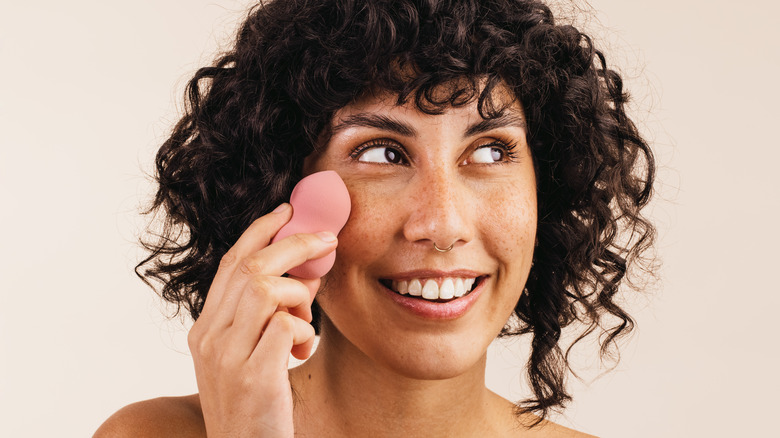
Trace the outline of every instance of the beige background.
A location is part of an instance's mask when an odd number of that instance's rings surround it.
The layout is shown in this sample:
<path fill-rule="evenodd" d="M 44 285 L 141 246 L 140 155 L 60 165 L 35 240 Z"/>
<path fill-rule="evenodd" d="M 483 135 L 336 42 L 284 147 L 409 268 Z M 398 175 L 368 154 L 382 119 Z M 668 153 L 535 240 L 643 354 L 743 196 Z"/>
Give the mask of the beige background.
<path fill-rule="evenodd" d="M 158 396 L 190 393 L 196 390 L 182 325 L 164 321 L 157 298 L 131 272 L 139 253 L 133 241 L 143 224 L 136 211 L 151 192 L 146 177 L 154 152 L 175 119 L 183 83 L 196 67 L 208 61 L 219 43 L 227 41 L 246 1 L 45 1 L 4 3 L 0 8 L 0 201 L 0 399 L 0 436 L 89 436 L 108 415 L 129 402 Z M 558 421 L 603 437 L 770 436 L 778 407 L 780 357 L 774 318 L 780 307 L 777 268 L 779 199 L 775 169 L 780 161 L 777 139 L 780 53 L 776 2 L 765 1 L 738 7 L 726 1 L 650 1 L 593 0 L 590 5 L 599 13 L 585 24 L 607 48 L 608 58 L 622 67 L 635 98 L 634 111 L 643 130 L 653 141 L 661 165 L 659 195 L 652 212 L 661 230 L 658 251 L 664 263 L 659 286 L 631 302 L 640 327 L 616 371 L 596 380 L 594 371 L 585 372 L 588 384 L 573 382 L 575 401 Z M 510 362 L 522 354 L 522 342 L 492 349 L 488 383 L 502 394 L 517 399 L 524 391 Z"/>

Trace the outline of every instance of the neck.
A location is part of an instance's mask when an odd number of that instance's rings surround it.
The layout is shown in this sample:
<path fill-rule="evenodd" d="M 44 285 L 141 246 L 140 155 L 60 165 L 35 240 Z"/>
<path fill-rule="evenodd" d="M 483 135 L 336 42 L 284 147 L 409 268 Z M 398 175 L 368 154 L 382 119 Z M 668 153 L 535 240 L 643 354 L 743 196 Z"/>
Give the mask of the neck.
<path fill-rule="evenodd" d="M 312 431 L 308 436 L 430 436 L 482 436 L 500 423 L 496 418 L 497 406 L 506 407 L 507 402 L 488 390 L 484 384 L 486 355 L 465 372 L 445 379 L 425 380 L 406 375 L 382 365 L 359 350 L 326 322 L 316 351 L 306 363 L 291 371 L 291 381 L 296 394 L 296 431 Z"/>

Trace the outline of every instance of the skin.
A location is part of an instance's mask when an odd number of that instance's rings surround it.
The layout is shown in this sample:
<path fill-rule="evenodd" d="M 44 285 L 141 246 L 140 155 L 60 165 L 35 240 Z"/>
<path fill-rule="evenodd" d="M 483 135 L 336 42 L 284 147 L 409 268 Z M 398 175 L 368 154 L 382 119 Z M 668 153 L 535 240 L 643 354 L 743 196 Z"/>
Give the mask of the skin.
<path fill-rule="evenodd" d="M 483 121 L 474 102 L 462 108 L 449 108 L 441 115 L 425 115 L 411 105 L 395 106 L 392 97 L 369 98 L 341 110 L 334 119 L 334 134 L 324 152 L 307 160 L 306 171 L 336 170 L 346 182 L 355 208 L 340 237 L 337 261 L 317 299 L 327 316 L 319 348 L 311 360 L 293 372 L 293 382 L 305 405 L 326 406 L 323 413 L 349 427 L 346 436 L 367 435 L 379 420 L 387 424 L 380 429 L 390 437 L 416 431 L 437 436 L 476 436 L 501 425 L 492 435 L 513 429 L 514 420 L 507 405 L 484 387 L 485 353 L 510 315 L 530 271 L 536 227 L 536 193 L 534 167 L 525 136 L 521 107 L 515 103 L 493 129 L 468 136 L 467 128 Z M 379 279 L 403 279 L 410 270 L 472 271 L 484 277 L 480 299 L 461 317 L 447 321 L 423 319 L 390 301 Z M 385 115 L 410 129 L 406 132 L 344 122 Z M 434 241 L 442 248 L 453 244 L 453 250 L 443 254 L 433 250 Z M 384 153 L 397 152 L 397 164 L 389 164 Z M 368 144 L 372 149 L 362 150 L 356 161 L 355 150 Z M 327 393 L 329 404 L 310 403 L 319 396 L 324 402 Z M 328 385 L 340 388 L 334 395 L 327 392 Z"/>
<path fill-rule="evenodd" d="M 521 294 L 532 263 L 536 227 L 536 180 L 520 105 L 513 101 L 499 120 L 474 131 L 482 121 L 475 102 L 434 115 L 421 114 L 413 105 L 395 106 L 393 96 L 369 95 L 335 114 L 327 144 L 304 162 L 305 173 L 334 169 L 346 183 L 352 199 L 351 217 L 339 235 L 336 265 L 320 282 L 279 277 L 289 268 L 333 250 L 337 244 L 332 235 L 295 235 L 270 245 L 270 240 L 291 216 L 290 208 L 257 219 L 224 258 L 202 312 L 189 337 L 200 393 L 189 397 L 158 399 L 128 406 L 106 422 L 95 436 L 139 436 L 139 424 L 145 424 L 145 436 L 239 436 L 448 436 L 505 436 L 550 437 L 587 436 L 549 422 L 528 431 L 519 424 L 533 418 L 514 416 L 513 405 L 484 387 L 487 348 L 505 324 Z M 464 314 L 448 319 L 422 317 L 397 304 L 380 280 L 429 277 L 480 276 L 478 298 Z M 306 358 L 313 339 L 309 308 L 312 292 L 320 289 L 317 300 L 325 313 L 318 350 L 300 367 L 287 371 L 289 353 Z M 394 125 L 375 123 L 378 115 L 395 121 Z M 434 251 L 434 241 L 441 249 L 453 245 L 448 253 Z"/>

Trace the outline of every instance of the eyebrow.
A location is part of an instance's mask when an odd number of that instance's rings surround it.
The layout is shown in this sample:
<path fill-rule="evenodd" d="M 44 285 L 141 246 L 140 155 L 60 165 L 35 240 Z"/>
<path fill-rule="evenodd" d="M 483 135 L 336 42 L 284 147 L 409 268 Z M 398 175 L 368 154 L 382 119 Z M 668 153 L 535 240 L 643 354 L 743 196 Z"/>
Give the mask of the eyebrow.
<path fill-rule="evenodd" d="M 464 138 L 487 132 L 493 129 L 510 126 L 525 129 L 526 125 L 524 118 L 517 114 L 512 112 L 505 111 L 499 116 L 495 118 L 487 119 L 482 120 L 482 121 L 469 126 L 465 132 Z"/>
<path fill-rule="evenodd" d="M 344 118 L 332 128 L 331 134 L 334 135 L 340 131 L 352 127 L 368 127 L 391 132 L 408 137 L 417 137 L 417 131 L 410 125 L 404 122 L 385 115 L 368 113 L 355 114 Z M 516 113 L 510 112 L 504 112 L 498 117 L 489 119 L 485 119 L 469 126 L 464 133 L 464 138 L 487 132 L 493 129 L 510 126 L 525 129 L 526 125 L 524 118 Z"/>
<path fill-rule="evenodd" d="M 381 114 L 361 113 L 346 117 L 333 127 L 331 133 L 335 134 L 342 130 L 352 127 L 369 127 L 392 132 L 403 136 L 412 137 L 417 136 L 417 131 L 410 125 L 396 119 Z"/>

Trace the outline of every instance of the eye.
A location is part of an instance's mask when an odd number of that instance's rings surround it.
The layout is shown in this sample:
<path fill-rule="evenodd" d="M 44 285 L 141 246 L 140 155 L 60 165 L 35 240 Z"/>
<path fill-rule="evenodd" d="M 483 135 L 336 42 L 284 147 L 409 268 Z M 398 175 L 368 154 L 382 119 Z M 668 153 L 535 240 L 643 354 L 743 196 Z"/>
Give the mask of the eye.
<path fill-rule="evenodd" d="M 477 163 L 493 163 L 502 161 L 505 155 L 504 150 L 498 147 L 487 146 L 483 146 L 475 150 L 472 156 L 472 162 Z"/>
<path fill-rule="evenodd" d="M 358 161 L 363 162 L 383 164 L 404 164 L 405 162 L 402 152 L 398 146 L 389 145 L 383 142 L 371 142 L 361 146 L 353 152 L 353 157 L 357 158 Z"/>
<path fill-rule="evenodd" d="M 499 163 L 512 160 L 515 155 L 513 151 L 516 145 L 512 144 L 505 144 L 501 142 L 493 142 L 488 144 L 481 146 L 473 151 L 471 155 L 467 161 L 468 163 L 487 164 Z"/>

